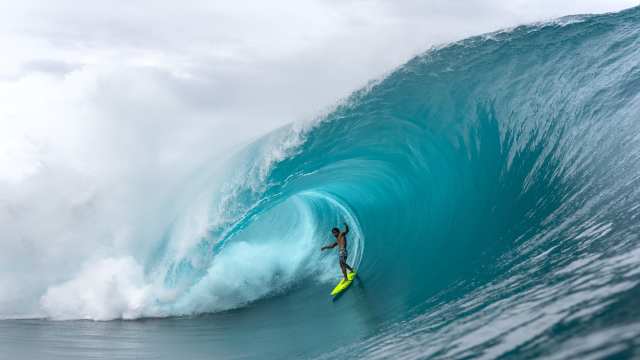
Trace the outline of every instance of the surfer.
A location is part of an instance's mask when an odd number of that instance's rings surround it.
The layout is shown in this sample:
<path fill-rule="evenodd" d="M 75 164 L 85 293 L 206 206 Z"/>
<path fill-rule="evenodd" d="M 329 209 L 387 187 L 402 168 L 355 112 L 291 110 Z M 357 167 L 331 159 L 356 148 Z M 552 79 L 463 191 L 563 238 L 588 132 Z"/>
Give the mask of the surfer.
<path fill-rule="evenodd" d="M 345 280 L 348 280 L 347 269 L 351 272 L 354 270 L 347 264 L 347 240 L 346 236 L 349 231 L 348 224 L 344 223 L 346 229 L 342 232 L 337 228 L 335 227 L 331 230 L 336 240 L 334 243 L 322 247 L 321 250 L 322 251 L 333 248 L 338 246 L 339 250 L 338 253 L 339 259 L 339 263 Z"/>

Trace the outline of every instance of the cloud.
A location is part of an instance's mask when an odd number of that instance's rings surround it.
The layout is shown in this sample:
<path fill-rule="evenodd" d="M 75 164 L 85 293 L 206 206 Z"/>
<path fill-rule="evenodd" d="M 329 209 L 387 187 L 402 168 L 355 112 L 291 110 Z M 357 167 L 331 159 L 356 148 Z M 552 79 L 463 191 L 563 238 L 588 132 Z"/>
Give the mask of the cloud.
<path fill-rule="evenodd" d="M 56 75 L 64 75 L 69 73 L 80 68 L 80 65 L 67 63 L 66 62 L 51 60 L 43 59 L 45 60 L 33 60 L 23 64 L 22 69 L 24 73 L 36 72 L 40 72 L 45 73 Z"/>

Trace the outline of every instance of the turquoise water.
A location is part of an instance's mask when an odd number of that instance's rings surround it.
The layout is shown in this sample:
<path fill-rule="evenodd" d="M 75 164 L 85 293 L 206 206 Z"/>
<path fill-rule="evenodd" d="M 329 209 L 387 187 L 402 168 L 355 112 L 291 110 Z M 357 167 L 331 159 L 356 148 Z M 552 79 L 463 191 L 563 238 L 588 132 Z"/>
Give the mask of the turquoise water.
<path fill-rule="evenodd" d="M 316 123 L 303 127 L 285 127 L 256 141 L 226 163 L 228 171 L 206 168 L 194 178 L 176 219 L 152 252 L 143 257 L 145 277 L 155 288 L 140 312 L 130 320 L 94 321 L 0 320 L 0 340 L 11 358 L 348 358 L 630 358 L 640 356 L 640 285 L 640 42 L 640 7 L 615 14 L 572 17 L 467 39 L 418 56 L 383 79 L 357 92 Z M 351 225 L 349 261 L 357 267 L 360 277 L 344 295 L 334 302 L 329 295 L 339 276 L 336 253 L 320 253 L 319 247 L 331 241 L 329 230 L 345 221 Z M 201 233 L 187 231 L 196 213 L 188 196 L 206 202 L 207 232 Z M 96 319 L 89 315 L 67 316 L 73 310 L 66 309 L 64 318 Z"/>

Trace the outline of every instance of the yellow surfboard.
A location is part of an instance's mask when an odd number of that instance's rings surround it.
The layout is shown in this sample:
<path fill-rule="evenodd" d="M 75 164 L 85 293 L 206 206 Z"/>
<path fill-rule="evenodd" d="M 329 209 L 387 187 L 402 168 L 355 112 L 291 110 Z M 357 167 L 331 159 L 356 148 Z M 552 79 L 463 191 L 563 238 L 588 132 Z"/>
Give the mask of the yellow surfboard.
<path fill-rule="evenodd" d="M 333 290 L 331 293 L 332 296 L 335 296 L 340 293 L 347 289 L 351 284 L 356 275 L 355 271 L 348 274 L 347 275 L 348 281 L 343 278 Z"/>

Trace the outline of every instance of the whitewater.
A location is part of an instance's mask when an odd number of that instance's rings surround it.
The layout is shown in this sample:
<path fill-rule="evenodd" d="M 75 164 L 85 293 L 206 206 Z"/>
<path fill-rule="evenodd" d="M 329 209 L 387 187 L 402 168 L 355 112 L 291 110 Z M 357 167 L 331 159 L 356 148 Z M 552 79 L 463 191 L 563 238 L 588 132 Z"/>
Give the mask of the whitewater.
<path fill-rule="evenodd" d="M 560 359 L 631 358 L 640 356 L 640 126 L 640 7 L 617 13 L 591 16 L 574 16 L 473 37 L 427 51 L 348 97 L 316 120 L 285 125 L 224 157 L 208 160 L 183 184 L 172 188 L 161 230 L 144 233 L 154 240 L 131 253 L 93 259 L 40 288 L 35 305 L 27 309 L 0 308 L 0 340 L 11 358 L 126 358 L 134 350 L 139 358 L 173 358 L 189 352 L 188 358 L 408 358 L 555 358 Z M 330 228 L 349 223 L 349 260 L 361 277 L 337 302 L 328 295 L 340 276 L 336 255 L 318 251 L 331 240 Z M 140 219 L 140 234 L 150 219 Z"/>

